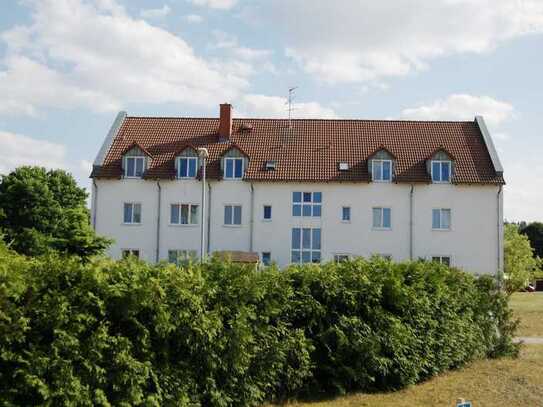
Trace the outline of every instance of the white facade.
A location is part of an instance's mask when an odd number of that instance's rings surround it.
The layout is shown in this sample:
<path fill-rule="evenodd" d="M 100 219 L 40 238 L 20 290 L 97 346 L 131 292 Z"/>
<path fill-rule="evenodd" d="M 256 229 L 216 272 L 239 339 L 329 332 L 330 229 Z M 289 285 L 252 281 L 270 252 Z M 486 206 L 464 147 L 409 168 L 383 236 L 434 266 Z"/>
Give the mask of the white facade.
<path fill-rule="evenodd" d="M 271 253 L 271 260 L 283 267 L 292 261 L 292 228 L 319 228 L 321 232 L 320 256 L 323 261 L 334 260 L 334 255 L 369 256 L 376 254 L 391 256 L 395 261 L 440 256 L 450 257 L 452 265 L 477 274 L 496 274 L 502 265 L 502 195 L 500 186 L 486 185 L 365 183 L 284 183 L 211 180 L 206 188 L 209 212 L 206 217 L 209 232 L 206 246 L 208 253 L 221 250 L 234 250 Z M 140 257 L 148 261 L 168 260 L 168 250 L 192 250 L 200 253 L 200 219 L 197 225 L 170 225 L 170 204 L 201 204 L 201 181 L 185 179 L 156 181 L 137 179 L 123 179 L 117 180 L 95 179 L 93 187 L 93 223 L 98 234 L 115 239 L 108 254 L 119 259 L 123 250 L 139 250 Z M 322 192 L 322 213 L 320 217 L 292 216 L 293 192 Z M 438 208 L 451 209 L 451 224 L 448 230 L 432 230 L 432 210 Z M 386 230 L 373 228 L 372 208 L 391 208 L 391 228 Z M 141 203 L 141 224 L 129 225 L 123 223 L 123 205 L 130 202 Z M 224 225 L 224 205 L 238 205 L 242 207 L 242 225 Z M 272 206 L 272 220 L 263 219 L 263 205 Z M 342 207 L 350 207 L 351 221 L 342 221 Z"/>

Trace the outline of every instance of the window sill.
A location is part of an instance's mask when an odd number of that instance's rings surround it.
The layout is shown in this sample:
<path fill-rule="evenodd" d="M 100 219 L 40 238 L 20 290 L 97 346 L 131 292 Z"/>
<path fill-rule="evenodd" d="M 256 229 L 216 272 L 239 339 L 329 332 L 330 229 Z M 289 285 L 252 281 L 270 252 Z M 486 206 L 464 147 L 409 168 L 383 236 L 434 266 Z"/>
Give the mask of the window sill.
<path fill-rule="evenodd" d="M 243 181 L 243 178 L 224 178 L 221 180 L 226 181 Z"/>
<path fill-rule="evenodd" d="M 241 225 L 234 225 L 236 224 L 231 225 L 223 224 L 222 226 L 226 228 L 240 228 L 244 225 L 239 224 Z"/>
<path fill-rule="evenodd" d="M 432 228 L 431 230 L 434 232 L 449 232 L 453 230 L 450 228 Z"/>
<path fill-rule="evenodd" d="M 372 178 L 372 182 L 377 183 L 392 183 L 392 180 L 373 180 Z"/>
<path fill-rule="evenodd" d="M 141 221 L 140 223 L 128 223 L 124 222 L 122 223 L 121 224 L 121 225 L 126 226 L 140 226 L 142 225 Z"/>
<path fill-rule="evenodd" d="M 122 179 L 143 179 L 143 176 L 123 176 Z"/>
<path fill-rule="evenodd" d="M 168 226 L 175 227 L 187 227 L 192 228 L 197 227 L 200 225 L 198 224 L 177 224 L 169 223 Z"/>
<path fill-rule="evenodd" d="M 176 180 L 196 180 L 196 177 L 176 177 Z"/>
<path fill-rule="evenodd" d="M 452 184 L 451 181 L 436 181 L 432 180 L 432 184 Z"/>
<path fill-rule="evenodd" d="M 350 220 L 341 220 L 341 223 L 348 224 L 352 223 L 351 222 Z"/>
<path fill-rule="evenodd" d="M 390 226 L 389 228 L 383 227 L 372 227 L 372 230 L 375 231 L 392 231 L 392 229 Z"/>
<path fill-rule="evenodd" d="M 262 222 L 268 223 L 272 222 L 272 219 L 261 219 Z"/>

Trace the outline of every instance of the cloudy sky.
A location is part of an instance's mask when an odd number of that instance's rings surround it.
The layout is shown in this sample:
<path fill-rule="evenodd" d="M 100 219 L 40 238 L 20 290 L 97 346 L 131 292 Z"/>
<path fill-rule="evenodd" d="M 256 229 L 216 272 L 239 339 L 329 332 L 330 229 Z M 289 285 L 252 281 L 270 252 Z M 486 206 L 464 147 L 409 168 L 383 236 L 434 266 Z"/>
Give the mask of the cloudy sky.
<path fill-rule="evenodd" d="M 0 7 L 0 174 L 20 165 L 29 163 L 69 169 L 83 186 L 88 186 L 90 166 L 118 110 L 125 110 L 134 115 L 218 116 L 218 103 L 230 101 L 239 116 L 285 117 L 287 88 L 296 86 L 294 117 L 455 119 L 471 121 L 477 113 L 484 116 L 496 142 L 506 172 L 505 213 L 508 220 L 543 220 L 543 180 L 543 1 L 537 0 L 72 0 L 2 0 Z"/>

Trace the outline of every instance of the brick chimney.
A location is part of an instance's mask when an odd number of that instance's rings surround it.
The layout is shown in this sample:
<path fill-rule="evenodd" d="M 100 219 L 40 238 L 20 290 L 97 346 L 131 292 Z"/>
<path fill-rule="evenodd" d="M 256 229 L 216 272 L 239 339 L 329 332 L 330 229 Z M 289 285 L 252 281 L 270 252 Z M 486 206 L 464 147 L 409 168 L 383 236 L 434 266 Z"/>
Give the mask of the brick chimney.
<path fill-rule="evenodd" d="M 229 140 L 232 133 L 232 105 L 227 103 L 220 104 L 220 114 L 219 131 L 219 135 L 221 139 Z"/>

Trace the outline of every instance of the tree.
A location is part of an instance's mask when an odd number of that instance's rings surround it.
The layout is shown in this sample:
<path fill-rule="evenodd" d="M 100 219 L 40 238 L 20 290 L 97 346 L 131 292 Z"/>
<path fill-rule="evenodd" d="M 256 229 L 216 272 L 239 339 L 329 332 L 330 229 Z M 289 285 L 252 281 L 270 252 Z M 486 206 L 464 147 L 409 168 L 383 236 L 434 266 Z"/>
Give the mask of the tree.
<path fill-rule="evenodd" d="M 512 224 L 505 225 L 504 240 L 504 269 L 506 281 L 506 291 L 513 292 L 525 287 L 532 278 L 536 271 L 538 262 L 534 257 L 532 248 L 528 237 L 519 233 L 518 225 Z"/>
<path fill-rule="evenodd" d="M 543 258 L 543 223 L 539 222 L 532 222 L 526 226 L 521 228 L 521 233 L 527 236 L 530 242 L 532 248 L 533 248 L 537 257 Z"/>
<path fill-rule="evenodd" d="M 62 170 L 49 170 L 39 167 L 21 167 L 0 179 L 0 227 L 4 235 L 4 240 L 17 252 L 30 256 L 41 255 L 52 250 L 78 255 L 85 258 L 102 252 L 110 244 L 109 240 L 96 235 L 89 222 L 89 214 L 86 204 L 87 194 L 84 189 L 78 187 L 73 177 Z"/>

